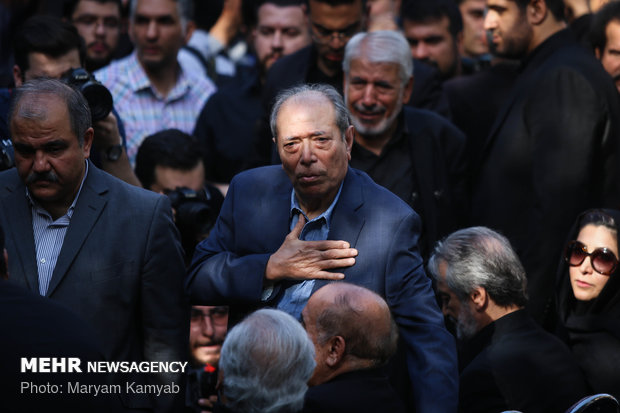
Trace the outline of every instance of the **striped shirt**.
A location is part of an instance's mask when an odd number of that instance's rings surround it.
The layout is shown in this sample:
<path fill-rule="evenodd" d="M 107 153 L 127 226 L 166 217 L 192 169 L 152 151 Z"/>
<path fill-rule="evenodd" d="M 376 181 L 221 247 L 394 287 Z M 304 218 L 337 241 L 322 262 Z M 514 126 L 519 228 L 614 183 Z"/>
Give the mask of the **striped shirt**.
<path fill-rule="evenodd" d="M 116 61 L 94 73 L 95 77 L 109 89 L 113 97 L 115 108 L 119 114 L 125 127 L 127 138 L 127 153 L 131 164 L 135 166 L 135 159 L 139 146 L 146 137 L 161 130 L 175 128 L 192 135 L 197 118 L 207 100 L 217 89 L 207 77 L 184 72 L 181 68 L 179 78 L 173 89 L 164 97 L 153 87 L 147 75 L 140 64 L 135 50 L 130 56 Z"/>
<path fill-rule="evenodd" d="M 39 205 L 34 200 L 26 188 L 26 194 L 31 206 L 32 223 L 38 272 L 39 286 L 39 291 L 40 295 L 45 296 L 49 286 L 58 257 L 60 253 L 69 224 L 75 208 L 75 206 L 88 172 L 88 162 L 86 162 L 86 167 L 83 179 L 75 198 L 65 214 L 58 219 L 54 220 L 48 212 Z"/>

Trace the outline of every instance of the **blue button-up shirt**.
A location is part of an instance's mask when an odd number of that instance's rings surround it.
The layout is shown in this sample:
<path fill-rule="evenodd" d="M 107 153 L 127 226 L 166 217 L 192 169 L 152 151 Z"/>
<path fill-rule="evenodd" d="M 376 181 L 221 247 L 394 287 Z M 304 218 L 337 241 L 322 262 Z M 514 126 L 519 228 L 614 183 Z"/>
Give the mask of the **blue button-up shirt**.
<path fill-rule="evenodd" d="M 301 210 L 293 189 L 291 196 L 290 218 L 290 230 L 292 231 L 299 220 L 299 214 L 303 214 L 306 220 L 306 223 L 301 232 L 299 240 L 312 241 L 326 240 L 329 233 L 332 212 L 338 201 L 342 188 L 342 183 L 338 192 L 332 203 L 323 213 L 311 220 Z M 298 319 L 301 319 L 301 313 L 313 291 L 315 279 L 298 282 L 286 289 L 283 296 L 277 305 L 277 308 L 286 312 Z"/>

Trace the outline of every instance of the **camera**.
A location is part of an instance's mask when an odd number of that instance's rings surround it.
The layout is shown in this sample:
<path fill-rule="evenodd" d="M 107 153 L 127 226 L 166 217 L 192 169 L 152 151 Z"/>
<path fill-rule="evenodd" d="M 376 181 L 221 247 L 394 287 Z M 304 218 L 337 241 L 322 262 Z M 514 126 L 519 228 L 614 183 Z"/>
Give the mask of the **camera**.
<path fill-rule="evenodd" d="M 14 160 L 14 152 L 11 140 L 7 138 L 2 138 L 0 141 L 0 171 L 9 169 L 15 165 Z"/>
<path fill-rule="evenodd" d="M 111 94 L 108 89 L 83 68 L 73 68 L 64 74 L 61 80 L 80 91 L 88 103 L 91 113 L 92 121 L 95 122 L 103 119 L 107 117 L 113 108 L 113 99 Z"/>
<path fill-rule="evenodd" d="M 198 399 L 204 399 L 217 394 L 216 385 L 217 385 L 218 369 L 210 365 L 206 365 L 203 367 L 190 369 L 188 372 L 188 387 L 189 389 L 187 394 L 188 398 L 186 402 L 186 412 L 199 412 L 203 410 L 197 403 Z"/>
<path fill-rule="evenodd" d="M 178 187 L 174 190 L 166 193 L 170 200 L 175 213 L 175 223 L 180 233 L 183 247 L 186 255 L 186 259 L 191 259 L 196 245 L 207 236 L 214 225 L 223 202 L 223 197 L 219 191 L 214 187 L 207 185 L 201 191 L 196 191 L 186 187 Z"/>

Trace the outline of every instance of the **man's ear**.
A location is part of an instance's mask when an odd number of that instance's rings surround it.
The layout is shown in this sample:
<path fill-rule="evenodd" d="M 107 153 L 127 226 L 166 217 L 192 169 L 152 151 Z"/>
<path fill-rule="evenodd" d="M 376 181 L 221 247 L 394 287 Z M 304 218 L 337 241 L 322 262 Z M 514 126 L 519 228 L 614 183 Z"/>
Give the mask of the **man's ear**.
<path fill-rule="evenodd" d="M 479 311 L 484 310 L 487 306 L 489 297 L 486 291 L 483 287 L 476 287 L 470 294 L 471 299 L 474 304 L 476 310 Z"/>
<path fill-rule="evenodd" d="M 409 79 L 404 89 L 402 103 L 406 105 L 409 101 L 413 90 L 414 83 L 414 79 L 413 74 Z"/>
<path fill-rule="evenodd" d="M 354 140 L 355 134 L 355 129 L 353 125 L 351 125 L 346 129 L 345 134 L 345 141 L 348 159 L 350 162 L 351 158 L 351 151 Z"/>
<path fill-rule="evenodd" d="M 330 338 L 326 344 L 327 346 L 327 354 L 325 362 L 330 368 L 337 368 L 343 358 L 345 354 L 346 344 L 344 338 L 340 336 L 335 336 Z"/>
<path fill-rule="evenodd" d="M 533 26 L 542 24 L 546 19 L 550 12 L 546 4 L 545 0 L 531 0 L 526 8 L 526 10 L 528 23 Z"/>
<path fill-rule="evenodd" d="M 18 65 L 14 65 L 13 68 L 13 78 L 15 85 L 15 87 L 19 87 L 22 86 L 23 82 L 24 74 L 23 74 L 21 69 Z"/>
<path fill-rule="evenodd" d="M 83 154 L 85 159 L 89 158 L 90 154 L 90 152 L 94 137 L 94 130 L 92 127 L 87 129 L 84 135 L 84 142 L 82 148 Z"/>
<path fill-rule="evenodd" d="M 595 51 L 595 57 L 599 60 L 601 59 L 602 55 L 602 53 L 600 49 L 599 48 L 595 48 L 594 53 Z"/>
<path fill-rule="evenodd" d="M 188 20 L 186 26 L 186 28 L 184 38 L 184 45 L 186 45 L 189 41 L 193 33 L 196 28 L 196 23 L 192 20 Z"/>

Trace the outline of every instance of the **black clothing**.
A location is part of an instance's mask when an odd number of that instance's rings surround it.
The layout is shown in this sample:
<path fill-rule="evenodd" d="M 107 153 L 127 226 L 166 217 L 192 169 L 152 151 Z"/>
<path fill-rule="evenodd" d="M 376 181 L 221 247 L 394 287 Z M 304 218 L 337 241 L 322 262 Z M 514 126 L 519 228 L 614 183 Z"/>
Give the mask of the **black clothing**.
<path fill-rule="evenodd" d="M 379 412 L 402 413 L 406 411 L 404 406 L 381 369 L 366 369 L 352 371 L 338 375 L 328 382 L 309 388 L 306 394 L 303 413 L 329 413 L 333 412 L 344 413 L 375 413 Z"/>
<path fill-rule="evenodd" d="M 493 413 L 508 410 L 515 410 L 531 413 L 564 413 L 567 408 L 588 394 L 583 377 L 570 352 L 562 342 L 538 326 L 524 310 L 518 310 L 502 317 L 480 330 L 465 346 L 460 358 L 462 369 L 460 377 L 459 408 L 460 412 Z"/>
<path fill-rule="evenodd" d="M 237 80 L 220 89 L 209 98 L 196 123 L 194 134 L 201 145 L 203 152 L 206 179 L 212 182 L 221 183 L 228 183 L 234 175 L 244 170 L 268 164 L 271 157 L 259 157 L 258 142 L 260 119 L 262 113 L 261 98 L 261 86 L 257 67 L 244 69 L 240 68 L 237 74 Z"/>
<path fill-rule="evenodd" d="M 467 138 L 466 153 L 471 166 L 479 160 L 483 146 L 498 113 L 509 96 L 517 75 L 518 62 L 500 62 L 482 71 L 468 76 L 460 76 L 446 81 L 443 86 L 450 105 L 451 119 L 455 126 L 464 132 Z"/>
<path fill-rule="evenodd" d="M 387 188 L 406 202 L 421 216 L 423 227 L 420 244 L 423 258 L 428 255 L 437 241 L 461 226 L 466 218 L 464 213 L 467 201 L 466 182 L 465 136 L 447 120 L 430 111 L 405 106 L 397 119 L 398 124 L 396 132 L 393 137 L 386 145 L 378 156 L 354 142 L 350 165 L 369 174 L 375 182 Z"/>
<path fill-rule="evenodd" d="M 570 281 L 568 264 L 562 259 L 558 269 L 557 288 L 557 307 L 559 319 L 558 335 L 566 341 L 584 373 L 592 394 L 599 393 L 608 393 L 620 399 L 620 273 L 618 269 L 611 275 L 597 298 L 589 302 L 580 302 L 575 299 Z M 579 217 L 570 232 L 566 243 L 577 238 L 581 226 Z M 620 222 L 620 211 L 614 210 L 603 210 L 613 218 L 617 227 Z"/>
<path fill-rule="evenodd" d="M 521 72 L 511 95 L 500 112 L 483 149 L 472 197 L 472 224 L 486 226 L 498 230 L 508 237 L 520 258 L 528 276 L 529 310 L 540 323 L 553 311 L 551 307 L 554 285 L 554 274 L 564 238 L 570 223 L 578 213 L 590 207 L 620 204 L 620 134 L 618 93 L 610 77 L 590 54 L 575 42 L 570 31 L 566 29 L 552 35 L 527 56 L 522 63 Z"/>
<path fill-rule="evenodd" d="M 95 333 L 87 323 L 63 305 L 33 293 L 10 281 L 0 280 L 0 329 L 3 333 L 0 356 L 0 398 L 3 412 L 29 412 L 52 411 L 75 412 L 116 412 L 121 411 L 120 399 L 115 395 L 70 393 L 67 387 L 69 382 L 87 385 L 111 385 L 111 375 L 87 374 L 87 362 L 104 361 L 103 351 L 95 338 Z M 21 371 L 21 358 L 31 359 L 35 357 L 79 358 L 81 372 L 34 373 Z M 23 383 L 30 383 L 45 388 L 48 383 L 62 391 L 61 393 L 45 392 L 34 392 L 31 385 L 22 390 Z"/>

